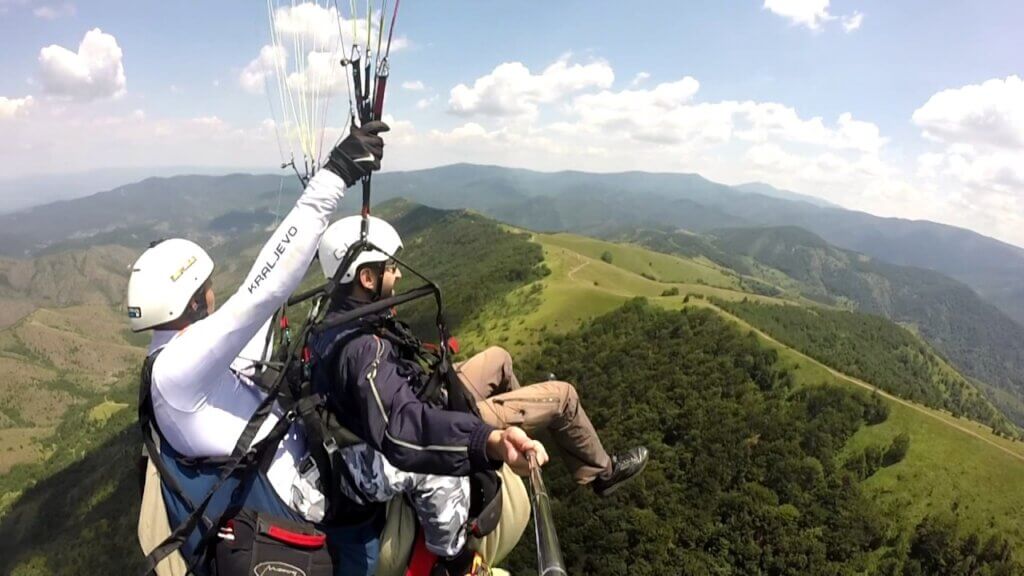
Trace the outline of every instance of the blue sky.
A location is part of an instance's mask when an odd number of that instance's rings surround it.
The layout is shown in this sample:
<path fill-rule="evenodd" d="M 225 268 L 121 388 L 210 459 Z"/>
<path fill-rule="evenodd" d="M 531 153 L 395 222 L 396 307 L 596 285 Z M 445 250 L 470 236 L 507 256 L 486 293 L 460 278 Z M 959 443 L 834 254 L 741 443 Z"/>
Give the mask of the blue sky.
<path fill-rule="evenodd" d="M 412 169 L 463 160 L 540 169 L 692 171 L 729 184 L 756 179 L 873 213 L 948 222 L 1024 246 L 1024 34 L 1024 3 L 1008 0 L 979 3 L 930 1 L 760 0 L 619 3 L 593 2 L 403 1 L 386 111 L 393 126 L 385 169 Z M 256 0 L 201 2 L 0 0 L 0 50 L 5 56 L 0 88 L 0 160 L 5 178 L 126 166 L 233 166 L 273 171 L 280 158 L 272 118 L 282 130 L 287 119 L 270 111 L 277 92 L 261 93 L 266 67 L 258 58 L 270 39 L 266 2 Z M 335 96 L 327 133 L 339 134 L 344 122 L 345 95 Z M 343 16 L 349 16 L 349 2 L 341 2 Z"/>

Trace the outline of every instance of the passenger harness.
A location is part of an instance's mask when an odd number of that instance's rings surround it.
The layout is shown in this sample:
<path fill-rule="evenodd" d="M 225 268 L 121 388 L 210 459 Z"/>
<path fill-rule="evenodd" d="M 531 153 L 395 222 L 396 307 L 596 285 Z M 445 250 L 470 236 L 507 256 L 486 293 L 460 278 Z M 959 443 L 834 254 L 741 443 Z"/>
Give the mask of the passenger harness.
<path fill-rule="evenodd" d="M 215 494 L 233 477 L 240 479 L 267 470 L 280 443 L 294 422 L 301 419 L 307 436 L 310 453 L 320 472 L 322 491 L 328 499 L 328 520 L 350 515 L 363 519 L 372 512 L 341 496 L 340 484 L 344 481 L 355 490 L 355 482 L 340 456 L 339 449 L 362 441 L 338 423 L 336 417 L 327 410 L 325 397 L 312 389 L 313 354 L 308 342 L 312 336 L 358 322 L 361 326 L 359 334 L 371 333 L 386 339 L 402 352 L 426 359 L 430 369 L 417 394 L 426 401 L 438 402 L 444 396 L 447 409 L 479 414 L 472 398 L 458 379 L 451 361 L 451 355 L 458 345 L 448 332 L 440 287 L 393 254 L 387 256 L 425 281 L 424 285 L 395 296 L 378 300 L 349 311 L 327 315 L 327 310 L 345 271 L 364 249 L 385 252 L 364 238 L 349 247 L 334 277 L 321 286 L 291 298 L 279 313 L 282 345 L 278 362 L 252 362 L 264 371 L 257 385 L 267 394 L 248 421 L 229 457 L 191 458 L 176 456 L 175 461 L 186 467 L 215 466 L 219 472 L 216 482 L 199 502 L 192 500 L 175 480 L 160 455 L 161 434 L 153 413 L 151 391 L 152 370 L 159 351 L 148 357 L 144 363 L 140 382 L 139 417 L 146 454 L 155 465 L 164 486 L 189 507 L 190 514 L 166 539 L 148 554 L 144 562 L 144 574 L 150 574 L 163 559 L 180 548 L 201 523 L 205 531 L 195 558 L 189 565 L 190 574 L 203 562 L 209 562 L 208 551 L 232 507 L 216 518 L 207 517 L 206 512 Z M 493 470 L 472 473 L 469 533 L 478 538 L 494 530 L 501 513 L 500 479 Z M 402 324 L 393 320 L 385 322 L 365 322 L 365 318 L 379 318 L 385 311 L 428 296 L 433 296 L 437 311 L 435 320 L 439 338 L 437 346 L 424 345 Z M 309 299 L 314 302 L 296 338 L 292 339 L 285 309 Z M 276 405 L 283 414 L 266 437 L 253 444 L 254 438 Z"/>

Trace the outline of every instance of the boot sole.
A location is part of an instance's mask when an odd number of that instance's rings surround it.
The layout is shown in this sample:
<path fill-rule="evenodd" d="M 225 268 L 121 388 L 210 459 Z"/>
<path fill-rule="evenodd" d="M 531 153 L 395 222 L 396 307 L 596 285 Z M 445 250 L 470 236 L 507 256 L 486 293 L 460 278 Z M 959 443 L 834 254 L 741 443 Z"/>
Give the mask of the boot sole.
<path fill-rule="evenodd" d="M 636 471 L 633 475 L 612 485 L 606 489 L 600 492 L 595 491 L 596 494 L 601 497 L 605 497 L 613 493 L 621 486 L 630 482 L 640 475 L 645 469 L 649 462 L 649 458 L 644 461 L 639 470 Z"/>

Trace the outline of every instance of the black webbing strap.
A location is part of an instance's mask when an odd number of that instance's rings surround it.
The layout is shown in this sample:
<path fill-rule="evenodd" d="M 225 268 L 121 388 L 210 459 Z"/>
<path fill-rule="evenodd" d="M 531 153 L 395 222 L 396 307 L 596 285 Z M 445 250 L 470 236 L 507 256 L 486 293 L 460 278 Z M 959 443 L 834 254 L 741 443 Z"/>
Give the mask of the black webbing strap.
<path fill-rule="evenodd" d="M 172 531 L 166 539 L 147 555 L 144 561 L 144 575 L 151 574 L 162 560 L 181 547 L 198 525 L 201 519 L 205 519 L 208 527 L 213 527 L 217 524 L 205 518 L 204 514 L 213 497 L 236 470 L 248 468 L 260 461 L 271 447 L 276 448 L 294 420 L 294 413 L 287 414 L 279 420 L 268 436 L 253 447 L 252 443 L 261 426 L 272 411 L 280 390 L 280 384 L 284 377 L 282 373 L 264 399 L 256 409 L 236 443 L 231 455 L 221 467 L 217 481 L 197 507 L 187 497 L 183 499 L 192 510 L 189 517 Z M 140 398 L 149 401 L 152 370 L 155 359 L 155 355 L 144 364 L 144 378 Z M 166 473 L 166 467 L 161 471 L 162 462 L 158 456 L 152 460 L 158 467 L 162 480 L 173 479 L 172 475 Z M 140 405 L 140 423 L 144 417 L 148 425 L 152 426 L 153 422 L 148 416 L 144 416 Z M 178 485 L 176 493 L 185 496 Z"/>
<path fill-rule="evenodd" d="M 353 310 L 335 315 L 315 326 L 310 330 L 314 334 L 318 334 L 328 330 L 348 323 L 366 316 L 378 313 L 388 309 L 434 293 L 434 288 L 426 285 L 395 296 L 370 303 L 359 307 Z"/>
<path fill-rule="evenodd" d="M 177 480 L 167 468 L 166 464 L 160 456 L 157 444 L 159 437 L 159 431 L 153 414 L 151 393 L 152 371 L 153 365 L 160 351 L 147 357 L 143 365 L 140 386 L 138 406 L 138 418 L 143 437 L 143 441 L 147 456 L 154 464 L 163 483 L 192 510 L 195 510 L 195 505 L 183 490 Z"/>
<path fill-rule="evenodd" d="M 338 519 L 339 497 L 348 499 L 340 489 L 343 481 L 355 495 L 363 494 L 341 455 L 341 449 L 363 441 L 336 422 L 334 430 L 323 420 L 327 401 L 324 395 L 313 391 L 311 378 L 302 378 L 300 382 L 291 386 L 282 392 L 281 399 L 282 405 L 294 412 L 301 418 L 307 438 L 307 443 L 310 454 L 320 471 L 327 474 L 321 476 L 321 481 L 324 485 L 328 508 L 326 518 Z M 344 345 L 359 334 L 357 333 L 333 345 L 324 358 L 318 358 L 316 362 L 330 362 Z"/>

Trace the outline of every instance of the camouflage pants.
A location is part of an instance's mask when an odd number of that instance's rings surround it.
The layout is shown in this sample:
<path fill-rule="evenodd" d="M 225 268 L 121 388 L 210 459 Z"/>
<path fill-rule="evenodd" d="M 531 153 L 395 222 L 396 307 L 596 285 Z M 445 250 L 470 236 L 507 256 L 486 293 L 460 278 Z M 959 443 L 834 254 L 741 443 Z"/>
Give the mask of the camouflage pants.
<path fill-rule="evenodd" d="M 483 421 L 498 428 L 521 426 L 531 435 L 540 430 L 548 430 L 579 485 L 587 484 L 610 468 L 610 459 L 582 406 L 575 387 L 567 382 L 551 381 L 521 386 L 514 373 L 510 354 L 501 347 L 491 347 L 463 362 L 454 365 L 460 378 L 477 400 L 477 405 Z"/>

